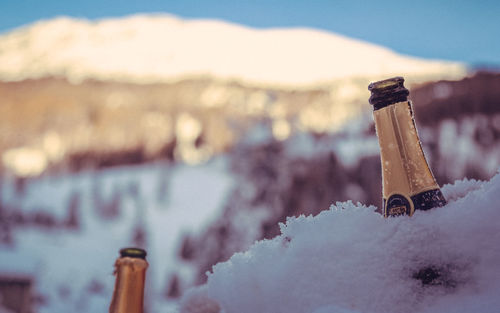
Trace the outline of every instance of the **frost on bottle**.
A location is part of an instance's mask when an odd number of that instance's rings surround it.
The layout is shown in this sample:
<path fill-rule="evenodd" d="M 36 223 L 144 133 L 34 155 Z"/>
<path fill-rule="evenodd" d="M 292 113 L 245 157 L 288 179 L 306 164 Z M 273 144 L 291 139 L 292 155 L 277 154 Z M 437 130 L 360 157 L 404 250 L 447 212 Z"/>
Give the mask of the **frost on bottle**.
<path fill-rule="evenodd" d="M 412 215 L 415 210 L 428 210 L 432 208 L 444 206 L 446 201 L 428 165 L 420 143 L 413 116 L 412 104 L 408 99 L 409 91 L 403 86 L 404 78 L 396 77 L 369 84 L 368 88 L 371 92 L 370 102 L 373 106 L 373 113 L 376 130 L 380 146 L 383 189 L 383 213 L 384 217 L 403 215 Z"/>
<path fill-rule="evenodd" d="M 110 313 L 143 313 L 143 312 L 145 277 L 148 264 L 145 258 L 147 253 L 146 251 L 138 248 L 125 248 L 120 250 L 120 256 L 115 263 L 115 276 L 116 274 L 115 286 L 112 299 L 109 310 Z"/>

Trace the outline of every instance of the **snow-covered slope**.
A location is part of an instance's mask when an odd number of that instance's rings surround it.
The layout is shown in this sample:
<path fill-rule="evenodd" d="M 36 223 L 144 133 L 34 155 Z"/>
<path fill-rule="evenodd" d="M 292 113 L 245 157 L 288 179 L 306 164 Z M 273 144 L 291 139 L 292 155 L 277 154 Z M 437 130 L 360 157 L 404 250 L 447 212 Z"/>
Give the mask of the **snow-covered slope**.
<path fill-rule="evenodd" d="M 425 60 L 401 55 L 380 46 L 322 31 L 309 29 L 254 29 L 215 20 L 183 20 L 170 15 L 137 15 L 124 18 L 92 21 L 64 17 L 39 22 L 11 31 L 0 36 L 0 80 L 19 80 L 49 76 L 64 76 L 73 81 L 80 81 L 87 78 L 128 81 L 143 83 L 174 80 L 196 76 L 212 76 L 223 79 L 235 79 L 256 84 L 292 85 L 299 86 L 323 83 L 346 77 L 370 77 L 377 78 L 404 74 L 407 78 L 424 79 L 460 77 L 465 73 L 464 64 Z"/>
<path fill-rule="evenodd" d="M 237 253 L 229 261 L 215 265 L 206 286 L 192 291 L 185 297 L 181 313 L 218 312 L 198 309 L 202 307 L 221 308 L 225 313 L 263 312 L 360 313 L 439 312 L 468 313 L 472 312 L 497 313 L 500 307 L 500 210 L 497 200 L 500 189 L 500 173 L 486 183 L 466 179 L 443 187 L 443 192 L 448 200 L 448 205 L 437 209 L 416 212 L 414 216 L 385 219 L 374 212 L 375 208 L 349 202 L 339 203 L 315 216 L 290 218 L 281 227 L 281 235 L 273 239 L 258 242 L 245 253 Z M 428 268 L 439 275 L 430 280 Z"/>
<path fill-rule="evenodd" d="M 115 278 L 112 276 L 114 260 L 118 257 L 118 250 L 124 246 L 139 245 L 147 249 L 149 265 L 145 300 L 152 312 L 162 312 L 170 305 L 164 295 L 174 274 L 188 280 L 195 272 L 188 264 L 179 262 L 178 253 L 180 242 L 185 232 L 198 232 L 218 218 L 232 187 L 232 178 L 228 172 L 223 159 L 199 167 L 177 166 L 157 164 L 109 169 L 101 172 L 86 172 L 74 175 L 46 177 L 27 182 L 22 195 L 17 194 L 14 186 L 6 179 L 0 179 L 0 233 L 0 240 L 7 230 L 10 243 L 0 242 L 0 278 L 11 277 L 27 277 L 33 280 L 33 295 L 39 299 L 32 303 L 34 311 L 42 313 L 77 312 L 106 312 L 111 298 Z M 0 312 L 7 312 L 3 305 L 0 293 Z M 73 226 L 68 225 L 68 221 L 73 219 Z"/>

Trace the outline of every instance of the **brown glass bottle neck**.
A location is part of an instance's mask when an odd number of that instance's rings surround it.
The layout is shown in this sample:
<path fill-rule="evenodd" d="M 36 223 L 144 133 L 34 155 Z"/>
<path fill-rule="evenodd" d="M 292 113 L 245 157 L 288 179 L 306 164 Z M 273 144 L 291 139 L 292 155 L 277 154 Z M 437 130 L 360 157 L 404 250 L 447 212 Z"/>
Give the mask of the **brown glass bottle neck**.
<path fill-rule="evenodd" d="M 109 311 L 111 313 L 143 313 L 143 312 L 145 277 L 148 264 L 146 260 L 140 258 L 128 257 L 120 257 L 115 264 L 115 275 L 116 273 L 115 287 Z"/>

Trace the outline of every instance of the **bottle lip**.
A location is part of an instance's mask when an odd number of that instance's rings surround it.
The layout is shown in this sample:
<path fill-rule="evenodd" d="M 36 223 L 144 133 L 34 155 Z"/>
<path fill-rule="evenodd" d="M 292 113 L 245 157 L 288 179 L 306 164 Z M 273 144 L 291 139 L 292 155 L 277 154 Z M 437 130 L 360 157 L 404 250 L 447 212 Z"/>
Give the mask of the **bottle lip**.
<path fill-rule="evenodd" d="M 409 91 L 404 86 L 404 77 L 399 76 L 375 82 L 370 83 L 367 90 L 371 91 L 371 96 L 369 99 L 369 103 L 373 105 L 375 111 L 392 104 L 409 100 L 408 99 Z"/>
<path fill-rule="evenodd" d="M 400 76 L 390 78 L 370 83 L 368 87 L 368 90 L 372 91 L 377 90 L 385 90 L 394 89 L 400 86 L 403 86 L 404 80 L 404 78 Z"/>
<path fill-rule="evenodd" d="M 143 249 L 132 247 L 126 247 L 128 248 L 124 248 L 120 249 L 120 256 L 123 257 L 127 257 L 144 259 L 146 258 L 147 252 Z"/>

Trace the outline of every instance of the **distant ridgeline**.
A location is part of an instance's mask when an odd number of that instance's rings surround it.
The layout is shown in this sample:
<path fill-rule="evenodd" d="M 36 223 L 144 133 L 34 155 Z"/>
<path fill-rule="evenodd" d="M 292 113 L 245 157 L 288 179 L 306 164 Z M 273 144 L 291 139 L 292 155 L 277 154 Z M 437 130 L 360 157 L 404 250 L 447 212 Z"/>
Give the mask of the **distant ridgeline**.
<path fill-rule="evenodd" d="M 317 135 L 335 133 L 347 122 L 369 110 L 366 100 L 366 79 L 354 79 L 311 89 L 286 89 L 258 87 L 210 79 L 185 80 L 173 83 L 144 84 L 92 81 L 72 84 L 62 79 L 47 78 L 15 82 L 0 82 L 0 94 L 3 100 L 0 117 L 1 130 L 0 151 L 3 151 L 1 169 L 10 171 L 19 176 L 30 176 L 39 174 L 46 170 L 76 170 L 128 164 L 136 164 L 159 159 L 197 163 L 231 149 L 235 143 L 247 137 L 248 132 L 257 125 L 266 128 L 273 140 L 284 140 L 298 131 L 306 131 Z M 444 120 L 458 122 L 482 115 L 474 133 L 475 141 L 485 146 L 498 139 L 498 120 L 500 92 L 500 74 L 480 73 L 459 81 L 441 81 L 417 86 L 410 92 L 417 107 L 416 117 L 419 123 L 434 129 Z"/>
<path fill-rule="evenodd" d="M 159 159 L 183 161 L 189 163 L 198 163 L 226 151 L 247 135 L 248 131 L 256 125 L 263 125 L 276 140 L 284 140 L 297 131 L 307 131 L 320 134 L 336 131 L 349 120 L 367 110 L 364 99 L 367 79 L 350 79 L 326 86 L 300 89 L 260 87 L 208 78 L 193 79 L 170 83 L 142 84 L 96 81 L 85 81 L 78 84 L 73 84 L 63 79 L 45 78 L 15 82 L 0 82 L 0 95 L 2 99 L 0 122 L 2 133 L 0 140 L 0 151 L 4 151 L 2 169 L 7 168 L 22 176 L 34 176 L 48 169 L 76 170 L 127 164 L 136 164 Z"/>
<path fill-rule="evenodd" d="M 465 64 L 440 60 L 430 60 L 399 54 L 385 47 L 325 31 L 305 28 L 281 28 L 257 29 L 218 20 L 184 19 L 166 14 L 141 14 L 124 17 L 92 20 L 64 17 L 35 22 L 0 35 L 0 131 L 1 170 L 7 170 L 18 176 L 35 176 L 47 170 L 61 170 L 68 171 L 125 164 L 136 164 L 158 159 L 177 160 L 192 164 L 202 162 L 213 156 L 229 150 L 257 124 L 269 129 L 272 139 L 283 140 L 302 130 L 318 134 L 334 133 L 363 112 L 368 112 L 366 87 L 370 81 L 385 76 L 404 75 L 408 84 L 440 79 L 458 79 L 468 74 Z"/>

